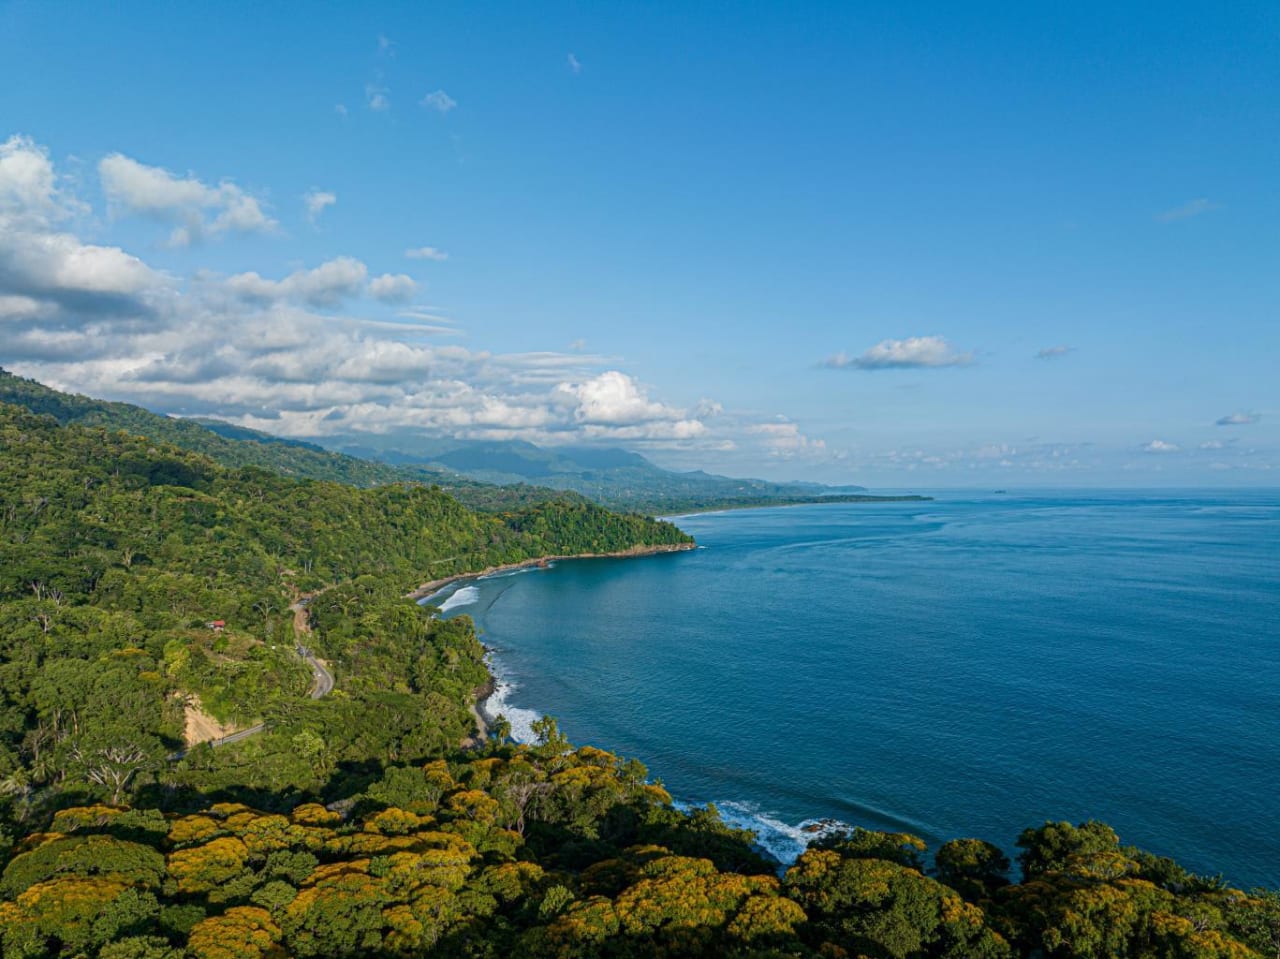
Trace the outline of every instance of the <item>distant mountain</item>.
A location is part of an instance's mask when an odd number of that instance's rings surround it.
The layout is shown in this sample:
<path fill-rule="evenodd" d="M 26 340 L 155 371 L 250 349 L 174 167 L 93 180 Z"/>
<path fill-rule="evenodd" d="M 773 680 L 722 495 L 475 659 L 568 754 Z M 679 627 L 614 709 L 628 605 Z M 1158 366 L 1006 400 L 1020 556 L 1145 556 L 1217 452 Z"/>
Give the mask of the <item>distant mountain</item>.
<path fill-rule="evenodd" d="M 736 479 L 699 471 L 677 472 L 663 469 L 637 453 L 616 448 L 576 447 L 544 448 L 522 441 L 482 441 L 396 437 L 397 448 L 377 448 L 364 438 L 338 438 L 331 450 L 311 442 L 279 437 L 216 420 L 172 418 L 129 404 L 64 393 L 0 369 L 0 403 L 11 403 L 67 423 L 124 431 L 205 454 L 219 464 L 234 468 L 252 466 L 300 479 L 329 480 L 363 488 L 401 482 L 436 484 L 472 509 L 501 513 L 551 501 L 567 502 L 582 497 L 612 509 L 654 515 L 701 510 L 828 501 L 899 499 L 866 495 L 863 486 L 830 487 L 814 483 L 776 483 L 755 479 Z"/>
<path fill-rule="evenodd" d="M 403 467 L 444 468 L 477 482 L 503 485 L 521 483 L 572 491 L 610 508 L 654 514 L 751 506 L 784 505 L 822 501 L 863 501 L 902 498 L 869 496 L 863 486 L 831 487 L 816 483 L 777 483 L 756 479 L 731 478 L 701 471 L 679 472 L 661 468 L 640 454 L 616 448 L 574 447 L 543 448 L 523 441 L 432 441 L 422 445 L 402 437 L 398 447 L 378 449 L 352 444 L 338 446 L 342 451 Z"/>
<path fill-rule="evenodd" d="M 35 413 L 53 416 L 60 423 L 120 430 L 204 454 L 222 465 L 232 467 L 254 466 L 297 478 L 331 480 L 363 488 L 404 480 L 407 476 L 388 464 L 342 455 L 308 443 L 286 440 L 221 422 L 215 426 L 193 420 L 163 416 L 131 404 L 101 400 L 62 392 L 0 369 L 0 402 L 21 406 Z"/>
<path fill-rule="evenodd" d="M 195 423 L 227 439 L 277 444 L 324 453 L 328 452 L 322 446 L 302 440 L 276 436 L 245 427 L 241 427 L 224 421 L 200 417 L 192 417 L 186 421 Z"/>
<path fill-rule="evenodd" d="M 375 450 L 361 451 L 366 455 L 349 455 L 300 440 L 283 438 L 212 419 L 180 419 L 158 414 L 132 404 L 95 399 L 81 395 L 65 393 L 0 369 L 0 401 L 70 424 L 122 431 L 204 454 L 221 465 L 233 468 L 255 467 L 299 479 L 326 480 L 359 487 L 372 487 L 401 482 L 439 486 L 471 509 L 494 513 L 518 512 L 549 501 L 572 505 L 585 499 L 572 491 L 528 484 L 514 479 L 501 487 L 471 479 L 442 465 L 380 461 Z M 442 443 L 440 449 L 451 449 L 451 443 Z"/>

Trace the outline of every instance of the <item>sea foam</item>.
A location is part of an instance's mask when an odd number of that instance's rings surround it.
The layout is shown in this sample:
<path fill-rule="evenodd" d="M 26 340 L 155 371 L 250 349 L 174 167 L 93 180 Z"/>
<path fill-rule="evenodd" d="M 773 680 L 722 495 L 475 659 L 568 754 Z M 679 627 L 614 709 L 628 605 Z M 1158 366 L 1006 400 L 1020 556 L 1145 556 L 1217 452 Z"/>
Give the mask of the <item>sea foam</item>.
<path fill-rule="evenodd" d="M 473 586 L 464 586 L 450 595 L 439 607 L 441 613 L 445 613 L 457 608 L 473 604 L 479 599 L 479 590 Z"/>
<path fill-rule="evenodd" d="M 516 742 L 524 744 L 535 744 L 538 738 L 533 730 L 533 724 L 543 718 L 541 713 L 535 710 L 512 705 L 507 698 L 519 687 L 517 683 L 504 678 L 495 670 L 491 661 L 490 665 L 496 680 L 495 692 L 483 703 L 483 711 L 489 719 L 495 719 L 499 716 L 504 717 L 511 726 L 510 735 Z"/>
<path fill-rule="evenodd" d="M 811 843 L 824 837 L 849 831 L 851 826 L 835 820 L 807 820 L 794 825 L 786 823 L 768 814 L 752 803 L 728 800 L 714 803 L 723 821 L 734 828 L 750 830 L 754 834 L 757 847 L 784 866 L 790 866 L 803 854 Z M 673 804 L 683 812 L 699 808 L 699 804 L 677 801 Z"/>

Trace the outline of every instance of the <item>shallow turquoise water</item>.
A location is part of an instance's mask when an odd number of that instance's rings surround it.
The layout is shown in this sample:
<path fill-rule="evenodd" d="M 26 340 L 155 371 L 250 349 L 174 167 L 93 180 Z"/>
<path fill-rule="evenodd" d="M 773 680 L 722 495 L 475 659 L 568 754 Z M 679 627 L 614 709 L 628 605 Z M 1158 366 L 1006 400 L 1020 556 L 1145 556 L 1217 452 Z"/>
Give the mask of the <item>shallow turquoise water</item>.
<path fill-rule="evenodd" d="M 462 588 L 446 602 L 450 612 L 474 615 L 509 686 L 495 704 L 522 729 L 541 711 L 554 715 L 570 738 L 637 757 L 682 801 L 716 801 L 728 816 L 760 830 L 762 840 L 783 857 L 799 851 L 801 821 L 827 816 L 871 827 L 909 829 L 934 843 L 961 835 L 987 838 L 1010 850 L 1019 830 L 1051 818 L 1107 820 L 1129 841 L 1239 884 L 1280 883 L 1280 491 L 940 494 L 931 503 L 810 506 L 682 517 L 676 521 L 705 547 L 694 552 L 635 560 L 563 562 L 548 570 L 493 577 Z"/>

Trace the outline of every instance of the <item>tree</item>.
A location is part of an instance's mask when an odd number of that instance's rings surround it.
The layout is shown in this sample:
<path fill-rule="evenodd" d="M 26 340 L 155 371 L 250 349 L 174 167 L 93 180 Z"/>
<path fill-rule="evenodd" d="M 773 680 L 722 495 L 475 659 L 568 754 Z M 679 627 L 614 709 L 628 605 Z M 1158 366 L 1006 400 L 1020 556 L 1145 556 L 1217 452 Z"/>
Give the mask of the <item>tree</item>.
<path fill-rule="evenodd" d="M 978 902 L 991 899 L 997 890 L 1009 884 L 1007 874 L 1011 864 L 1007 856 L 996 846 L 978 839 L 958 839 L 944 843 L 936 855 L 935 864 L 939 880 L 959 892 L 969 902 Z"/>
<path fill-rule="evenodd" d="M 1064 821 L 1046 821 L 1041 827 L 1024 830 L 1015 842 L 1023 851 L 1018 857 L 1025 881 L 1037 878 L 1047 873 L 1064 869 L 1072 858 L 1098 853 L 1116 852 L 1119 848 L 1119 841 L 1115 831 L 1105 824 L 1094 820 L 1076 826 Z"/>

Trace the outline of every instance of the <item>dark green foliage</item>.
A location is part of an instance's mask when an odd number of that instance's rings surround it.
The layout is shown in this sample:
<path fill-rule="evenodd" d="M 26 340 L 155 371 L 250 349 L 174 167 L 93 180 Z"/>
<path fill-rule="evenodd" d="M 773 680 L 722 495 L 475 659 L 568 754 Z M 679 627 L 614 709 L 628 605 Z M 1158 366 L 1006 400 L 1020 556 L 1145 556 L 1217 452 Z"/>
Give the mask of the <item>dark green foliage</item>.
<path fill-rule="evenodd" d="M 1074 865 L 1078 866 L 1098 855 L 1119 851 L 1119 841 L 1115 832 L 1106 824 L 1092 820 L 1077 826 L 1065 821 L 1047 822 L 1041 827 L 1026 830 L 1018 837 L 1017 844 L 1023 851 L 1018 857 L 1024 880 L 1032 880 L 1052 872 L 1060 872 Z"/>
<path fill-rule="evenodd" d="M 978 903 L 990 899 L 997 890 L 1008 884 L 1009 859 L 999 848 L 990 843 L 975 839 L 956 839 L 943 844 L 935 856 L 935 866 L 939 880 L 959 892 L 967 901 Z"/>
<path fill-rule="evenodd" d="M 330 480 L 358 486 L 371 486 L 403 481 L 410 478 L 396 468 L 330 452 L 314 445 L 281 440 L 270 435 L 233 427 L 228 424 L 206 425 L 196 421 L 162 416 L 130 404 L 104 401 L 59 392 L 37 383 L 0 370 L 0 403 L 21 406 L 34 413 L 51 416 L 61 423 L 129 432 L 202 454 L 227 467 L 255 466 L 298 478 Z"/>
<path fill-rule="evenodd" d="M 839 833 L 825 837 L 813 844 L 814 848 L 834 850 L 846 859 L 877 859 L 894 862 L 917 871 L 922 871 L 921 855 L 925 849 L 925 844 L 917 837 L 904 833 L 887 833 L 859 827 L 845 833 Z"/>
<path fill-rule="evenodd" d="M 925 844 L 913 835 L 857 829 L 814 845 L 779 882 L 746 833 L 723 824 L 713 807 L 681 813 L 640 762 L 569 743 L 548 718 L 534 747 L 493 743 L 465 754 L 456 748 L 473 726 L 467 705 L 488 676 L 472 624 L 464 617 L 441 621 L 403 596 L 419 582 L 547 554 L 606 553 L 687 541 L 673 526 L 607 512 L 579 498 L 529 497 L 524 507 L 479 515 L 433 487 L 390 485 L 364 490 L 337 483 L 294 480 L 247 464 L 233 469 L 150 438 L 72 425 L 0 406 L 0 955 L 152 959 L 308 956 L 865 957 L 869 959 L 1125 959 L 1280 959 L 1280 898 L 1272 891 L 1241 892 L 1139 850 L 1123 848 L 1103 823 L 1047 823 L 1018 837 L 1024 882 L 1008 884 L 1008 859 L 979 840 L 954 840 L 937 851 L 935 880 L 920 868 Z M 267 730 L 234 746 L 196 746 L 179 759 L 185 697 L 192 693 L 223 720 L 266 720 Z M 292 651 L 300 641 L 328 660 L 338 687 L 323 700 L 306 697 L 311 672 Z M 93 410 L 54 393 L 52 413 L 83 421 Z M 262 443 L 302 455 L 321 455 L 305 446 Z"/>
<path fill-rule="evenodd" d="M 488 678 L 470 621 L 437 621 L 403 595 L 422 581 L 553 554 L 611 552 L 688 542 L 675 527 L 634 516 L 619 516 L 574 497 L 500 515 L 474 513 L 435 487 L 390 485 L 364 490 L 337 483 L 292 479 L 251 466 L 228 470 L 198 455 L 144 437 L 72 425 L 0 404 L 0 784 L 0 815 L 24 815 L 25 803 L 84 788 L 114 802 L 161 783 L 187 790 L 318 790 L 342 764 L 381 764 L 437 755 L 466 737 L 472 722 L 465 704 Z M 196 703 L 217 720 L 243 727 L 267 721 L 273 731 L 232 749 L 197 750 L 172 769 L 165 758 L 182 747 L 185 706 Z M 306 698 L 312 671 L 296 654 L 294 600 L 312 592 L 306 643 L 331 661 L 341 692 L 317 703 Z M 95 403 L 32 387 L 40 401 L 67 419 L 93 419 Z"/>

